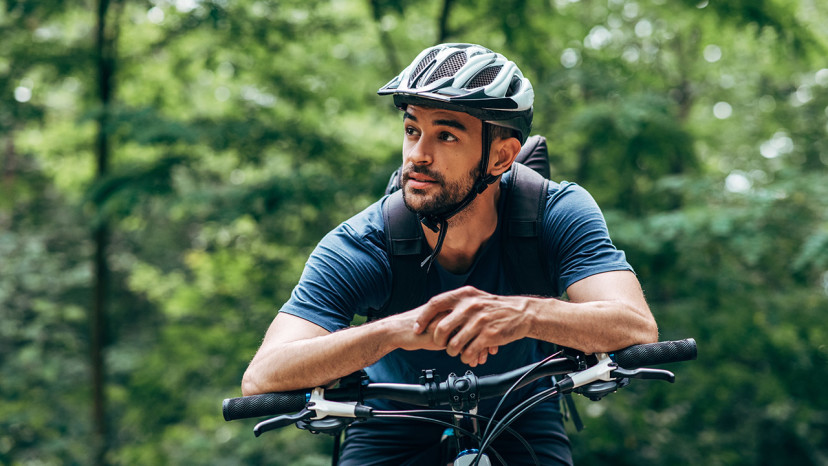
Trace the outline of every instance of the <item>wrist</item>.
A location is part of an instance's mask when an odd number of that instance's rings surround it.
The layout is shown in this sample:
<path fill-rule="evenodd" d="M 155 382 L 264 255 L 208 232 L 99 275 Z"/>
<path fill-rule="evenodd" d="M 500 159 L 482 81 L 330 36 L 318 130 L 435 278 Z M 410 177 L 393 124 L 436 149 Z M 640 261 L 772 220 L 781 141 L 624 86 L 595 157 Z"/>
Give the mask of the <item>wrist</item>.
<path fill-rule="evenodd" d="M 524 297 L 525 301 L 523 304 L 523 312 L 526 317 L 527 327 L 527 337 L 536 339 L 540 339 L 544 332 L 541 330 L 545 324 L 543 308 L 547 305 L 547 299 L 535 297 Z"/>
<path fill-rule="evenodd" d="M 413 335 L 413 329 L 409 326 L 404 326 L 402 321 L 394 316 L 390 316 L 367 324 L 370 329 L 370 338 L 377 342 L 379 350 L 383 356 L 400 347 L 399 343 L 406 335 L 402 332 L 407 332 Z"/>

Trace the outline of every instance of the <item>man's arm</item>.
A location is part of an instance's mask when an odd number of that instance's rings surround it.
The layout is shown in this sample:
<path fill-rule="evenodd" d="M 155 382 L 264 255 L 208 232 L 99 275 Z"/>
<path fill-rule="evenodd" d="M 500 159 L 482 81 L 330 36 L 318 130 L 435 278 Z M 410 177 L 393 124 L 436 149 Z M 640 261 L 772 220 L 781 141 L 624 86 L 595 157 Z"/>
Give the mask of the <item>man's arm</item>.
<path fill-rule="evenodd" d="M 532 330 L 528 336 L 535 338 L 553 342 L 589 353 L 613 351 L 637 344 L 656 342 L 659 338 L 656 322 L 647 304 L 639 283 L 634 273 L 627 271 L 613 271 L 590 276 L 571 285 L 567 290 L 570 301 L 545 300 L 534 310 Z"/>
<path fill-rule="evenodd" d="M 430 334 L 415 334 L 412 330 L 416 314 L 410 311 L 356 327 L 352 327 L 331 333 L 319 326 L 299 317 L 280 312 L 272 322 L 258 351 L 245 372 L 242 382 L 242 391 L 245 396 L 276 391 L 284 391 L 325 385 L 372 364 L 394 349 L 401 348 L 409 350 L 422 349 L 444 349 L 434 344 Z"/>
<path fill-rule="evenodd" d="M 419 314 L 416 320 L 418 332 L 430 325 L 433 329 L 434 344 L 445 347 L 449 355 L 460 355 L 465 363 L 474 365 L 481 361 L 487 350 L 526 337 L 552 342 L 589 353 L 617 350 L 635 344 L 654 342 L 658 337 L 657 327 L 635 275 L 628 271 L 614 271 L 597 274 L 583 279 L 571 285 L 567 290 L 570 302 L 549 298 L 492 295 L 470 287 L 466 287 L 436 296 L 416 310 Z M 443 316 L 439 322 L 433 323 L 435 316 Z"/>

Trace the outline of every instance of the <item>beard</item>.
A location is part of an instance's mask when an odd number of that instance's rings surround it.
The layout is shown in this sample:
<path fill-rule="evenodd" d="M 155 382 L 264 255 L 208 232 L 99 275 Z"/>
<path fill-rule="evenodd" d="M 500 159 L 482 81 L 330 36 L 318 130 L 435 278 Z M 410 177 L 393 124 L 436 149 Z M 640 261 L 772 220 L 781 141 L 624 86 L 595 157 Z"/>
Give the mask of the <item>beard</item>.
<path fill-rule="evenodd" d="M 446 181 L 444 176 L 425 167 L 416 165 L 406 165 L 402 173 L 402 187 L 404 203 L 410 211 L 423 215 L 439 215 L 450 212 L 454 206 L 458 205 L 471 191 L 480 172 L 481 167 L 477 166 L 469 172 L 468 176 L 455 181 Z M 407 183 L 411 173 L 419 173 L 432 178 L 441 189 L 435 194 L 428 194 L 426 190 L 410 188 Z"/>

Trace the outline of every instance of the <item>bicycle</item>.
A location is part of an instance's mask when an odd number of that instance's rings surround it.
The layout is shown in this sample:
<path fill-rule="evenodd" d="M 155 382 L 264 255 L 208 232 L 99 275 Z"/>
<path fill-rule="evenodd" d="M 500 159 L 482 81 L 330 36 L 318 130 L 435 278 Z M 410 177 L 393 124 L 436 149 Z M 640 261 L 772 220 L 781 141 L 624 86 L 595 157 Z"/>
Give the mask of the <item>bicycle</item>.
<path fill-rule="evenodd" d="M 341 432 L 353 422 L 373 418 L 394 418 L 415 419 L 442 424 L 449 428 L 444 439 L 453 455 L 445 462 L 455 466 L 490 465 L 489 452 L 505 465 L 503 458 L 491 448 L 491 442 L 505 432 L 516 435 L 536 464 L 540 464 L 531 447 L 519 434 L 508 427 L 511 423 L 534 406 L 555 396 L 576 393 L 595 401 L 628 385 L 631 379 L 650 379 L 674 382 L 675 376 L 671 371 L 642 367 L 697 359 L 696 340 L 689 339 L 632 346 L 616 352 L 589 355 L 571 350 L 562 350 L 538 362 L 502 374 L 477 377 L 471 370 L 461 376 L 451 373 L 443 382 L 433 370 L 424 370 L 419 384 L 370 383 L 363 374 L 357 373 L 343 379 L 336 389 L 317 388 L 225 399 L 222 406 L 225 421 L 264 416 L 277 416 L 258 423 L 254 428 L 256 438 L 265 432 L 292 424 L 313 433 L 327 433 L 338 439 Z M 541 378 L 559 375 L 552 387 L 533 395 L 519 403 L 498 420 L 495 416 L 509 393 Z M 393 411 L 376 410 L 362 404 L 367 399 L 386 399 L 432 408 L 419 410 Z M 480 399 L 502 397 L 490 418 L 478 415 L 475 411 Z M 425 416 L 450 413 L 453 423 Z M 488 424 L 482 435 L 477 428 L 477 419 L 487 420 Z M 333 465 L 338 461 L 338 443 L 334 444 Z M 449 409 L 436 409 L 441 405 L 448 405 Z"/>

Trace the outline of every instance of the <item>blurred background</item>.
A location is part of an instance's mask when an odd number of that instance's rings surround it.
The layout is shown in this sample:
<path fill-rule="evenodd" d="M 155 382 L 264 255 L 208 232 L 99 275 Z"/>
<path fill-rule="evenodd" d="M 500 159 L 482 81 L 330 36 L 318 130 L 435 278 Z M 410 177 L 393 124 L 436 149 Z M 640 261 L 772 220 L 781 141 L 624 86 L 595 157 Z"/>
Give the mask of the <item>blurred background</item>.
<path fill-rule="evenodd" d="M 677 383 L 640 382 L 597 403 L 577 399 L 587 430 L 572 435 L 577 464 L 828 465 L 828 174 L 828 3 L 817 0 L 600 0 L 508 0 L 407 2 L 399 0 L 0 0 L 0 463 L 14 465 L 92 464 L 329 465 L 330 440 L 290 428 L 255 439 L 251 422 L 223 422 L 220 400 L 240 394 L 240 378 L 269 324 L 299 278 L 306 257 L 325 232 L 379 198 L 391 171 L 399 164 L 402 135 L 399 112 L 374 93 L 426 47 L 442 41 L 478 42 L 514 59 L 536 87 L 535 133 L 549 138 L 553 179 L 574 181 L 589 189 L 603 209 L 614 240 L 637 270 L 664 339 L 697 338 L 699 361 L 673 365 Z"/>

